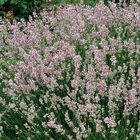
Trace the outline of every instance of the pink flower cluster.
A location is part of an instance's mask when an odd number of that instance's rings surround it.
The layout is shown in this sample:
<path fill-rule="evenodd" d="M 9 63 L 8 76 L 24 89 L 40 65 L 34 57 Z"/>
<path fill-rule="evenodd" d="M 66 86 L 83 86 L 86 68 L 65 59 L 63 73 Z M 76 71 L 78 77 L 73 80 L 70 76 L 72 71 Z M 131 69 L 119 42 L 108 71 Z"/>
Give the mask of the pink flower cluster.
<path fill-rule="evenodd" d="M 108 8 L 101 2 L 94 8 L 82 5 L 71 6 L 73 5 L 66 6 L 63 11 L 58 11 L 55 17 L 49 15 L 45 12 L 39 14 L 43 15 L 40 19 L 36 17 L 32 18 L 26 23 L 23 19 L 19 22 L 14 22 L 12 26 L 8 21 L 0 25 L 0 31 L 2 30 L 2 36 L 4 40 L 0 42 L 0 46 L 8 48 L 8 52 L 4 51 L 6 57 L 0 60 L 0 83 L 0 91 L 2 95 L 0 98 L 0 104 L 4 109 L 0 115 L 0 119 L 2 123 L 2 129 L 0 129 L 0 136 L 4 136 L 6 129 L 15 130 L 18 136 L 30 133 L 30 139 L 35 139 L 36 135 L 43 136 L 47 139 L 58 139 L 60 136 L 70 140 L 81 140 L 87 138 L 91 133 L 96 133 L 103 137 L 107 137 L 108 133 L 119 135 L 118 129 L 122 125 L 130 127 L 128 128 L 137 129 L 140 125 L 140 121 L 137 120 L 136 127 L 133 126 L 133 117 L 137 119 L 140 111 L 140 42 L 139 38 L 140 26 L 140 8 L 135 3 L 123 9 L 117 6 L 112 2 Z M 127 137 L 131 137 L 135 132 L 138 138 L 139 130 L 131 131 L 132 135 Z M 130 121 L 130 124 L 126 123 L 123 120 Z M 14 118 L 20 119 L 21 124 Z M 24 136 L 29 139 L 28 135 Z"/>

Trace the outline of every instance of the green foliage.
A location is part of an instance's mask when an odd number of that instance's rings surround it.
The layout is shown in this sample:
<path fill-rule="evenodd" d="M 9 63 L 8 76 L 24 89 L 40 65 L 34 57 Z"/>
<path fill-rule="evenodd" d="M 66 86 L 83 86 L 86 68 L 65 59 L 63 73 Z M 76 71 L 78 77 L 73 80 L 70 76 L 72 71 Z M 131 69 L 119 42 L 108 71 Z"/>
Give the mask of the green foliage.
<path fill-rule="evenodd" d="M 0 0 L 0 5 L 3 5 L 6 1 L 7 0 Z"/>
<path fill-rule="evenodd" d="M 40 6 L 44 3 L 44 0 L 30 0 L 32 1 L 28 0 L 0 0 L 0 12 L 1 10 L 0 14 L 4 17 L 6 14 L 2 13 L 4 12 L 6 13 L 10 10 L 13 10 L 14 16 L 14 17 L 16 16 L 21 17 L 25 17 L 25 18 L 27 17 L 35 11 L 37 12 L 38 11 Z"/>

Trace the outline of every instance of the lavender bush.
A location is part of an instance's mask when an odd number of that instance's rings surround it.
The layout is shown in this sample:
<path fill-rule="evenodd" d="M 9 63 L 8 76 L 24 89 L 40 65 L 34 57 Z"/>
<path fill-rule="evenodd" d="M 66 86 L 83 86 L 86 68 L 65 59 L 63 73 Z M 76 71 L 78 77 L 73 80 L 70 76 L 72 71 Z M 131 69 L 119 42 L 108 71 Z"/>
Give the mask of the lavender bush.
<path fill-rule="evenodd" d="M 30 17 L 27 23 L 23 19 L 19 22 L 15 21 L 12 25 L 7 21 L 1 21 L 0 30 L 0 49 L 1 54 L 0 61 L 0 120 L 1 124 L 0 129 L 0 140 L 98 140 L 140 140 L 140 132 L 140 7 L 136 4 L 132 4 L 128 7 L 123 8 L 117 7 L 114 3 L 110 3 L 109 8 L 100 1 L 95 8 L 83 5 L 71 5 L 59 8 L 55 16 L 44 12 L 40 13 L 42 17 L 38 17 L 34 12 L 34 18 Z"/>

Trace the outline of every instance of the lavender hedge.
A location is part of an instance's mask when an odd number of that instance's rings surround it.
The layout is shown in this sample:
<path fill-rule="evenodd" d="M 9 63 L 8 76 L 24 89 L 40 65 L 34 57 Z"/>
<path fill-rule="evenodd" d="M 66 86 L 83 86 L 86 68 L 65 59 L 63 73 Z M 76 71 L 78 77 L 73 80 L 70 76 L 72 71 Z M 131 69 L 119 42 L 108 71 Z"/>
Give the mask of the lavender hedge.
<path fill-rule="evenodd" d="M 1 124 L 0 131 L 1 140 L 91 140 L 140 140 L 140 61 L 140 7 L 136 4 L 132 4 L 128 7 L 123 8 L 117 7 L 114 3 L 110 3 L 109 7 L 105 6 L 101 1 L 94 8 L 84 5 L 71 5 L 59 8 L 55 16 L 47 14 L 45 11 L 41 13 L 41 18 L 34 13 L 34 17 L 29 17 L 29 22 L 25 22 L 22 18 L 20 22 L 15 21 L 12 25 L 7 21 L 1 20 L 0 31 L 0 47 L 1 51 L 0 64 L 0 120 Z"/>

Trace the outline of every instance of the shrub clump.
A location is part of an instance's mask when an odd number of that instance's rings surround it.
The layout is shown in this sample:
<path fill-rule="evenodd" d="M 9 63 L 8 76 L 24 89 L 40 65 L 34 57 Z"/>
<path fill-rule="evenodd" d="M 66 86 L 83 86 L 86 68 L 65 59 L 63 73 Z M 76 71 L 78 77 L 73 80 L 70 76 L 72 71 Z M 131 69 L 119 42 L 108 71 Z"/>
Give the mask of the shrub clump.
<path fill-rule="evenodd" d="M 34 18 L 29 17 L 29 23 L 22 20 L 19 22 L 14 22 L 12 25 L 8 22 L 1 21 L 0 30 L 1 39 L 0 45 L 1 49 L 0 68 L 0 109 L 1 113 L 0 118 L 1 122 L 0 133 L 1 139 L 30 140 L 47 140 L 51 139 L 58 140 L 68 140 L 99 139 L 103 140 L 122 139 L 132 139 L 139 140 L 140 136 L 140 120 L 139 116 L 140 108 L 140 9 L 138 5 L 132 4 L 124 9 L 117 7 L 114 3 L 110 3 L 109 8 L 101 2 L 94 8 L 84 5 L 68 6 L 59 8 L 54 18 L 45 12 L 40 13 L 42 16 L 41 20 L 34 12 Z"/>

